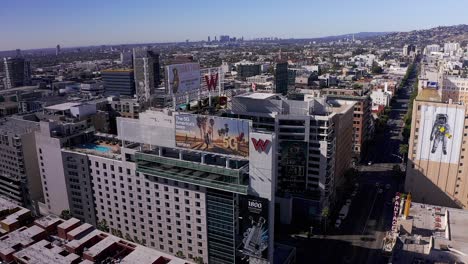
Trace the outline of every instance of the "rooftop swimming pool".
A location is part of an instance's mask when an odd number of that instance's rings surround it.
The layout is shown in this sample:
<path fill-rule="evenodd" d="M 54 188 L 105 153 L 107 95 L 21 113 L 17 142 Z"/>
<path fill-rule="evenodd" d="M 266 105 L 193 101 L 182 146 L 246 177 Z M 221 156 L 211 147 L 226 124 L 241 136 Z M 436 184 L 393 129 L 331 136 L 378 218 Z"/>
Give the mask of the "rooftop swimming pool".
<path fill-rule="evenodd" d="M 109 147 L 93 144 L 83 144 L 79 146 L 85 149 L 94 150 L 100 152 L 106 153 L 111 152 L 111 148 Z"/>

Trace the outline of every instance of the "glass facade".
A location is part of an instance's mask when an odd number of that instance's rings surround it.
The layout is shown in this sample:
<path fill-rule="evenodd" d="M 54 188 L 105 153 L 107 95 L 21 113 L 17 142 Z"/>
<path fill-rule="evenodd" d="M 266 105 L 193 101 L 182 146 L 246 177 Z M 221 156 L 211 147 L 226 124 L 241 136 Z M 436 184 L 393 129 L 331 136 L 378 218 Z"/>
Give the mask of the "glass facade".
<path fill-rule="evenodd" d="M 230 264 L 235 263 L 235 225 L 234 221 L 235 209 L 235 194 L 231 193 L 208 189 L 206 197 L 207 216 L 208 256 L 208 263 L 223 264 Z"/>

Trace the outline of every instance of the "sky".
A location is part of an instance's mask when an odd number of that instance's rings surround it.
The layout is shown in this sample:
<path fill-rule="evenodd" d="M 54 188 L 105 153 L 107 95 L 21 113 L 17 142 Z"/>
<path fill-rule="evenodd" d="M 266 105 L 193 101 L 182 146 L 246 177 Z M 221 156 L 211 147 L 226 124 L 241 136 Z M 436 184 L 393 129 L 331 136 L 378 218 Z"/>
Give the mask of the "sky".
<path fill-rule="evenodd" d="M 63 47 L 67 47 L 157 42 L 191 41 L 206 40 L 208 36 L 212 37 L 224 34 L 249 39 L 259 37 L 299 38 L 308 38 L 362 32 L 405 31 L 430 28 L 442 25 L 450 25 L 467 24 L 468 1 L 464 0 L 394 0 L 390 1 L 374 0 L 187 0 L 0 0 L 0 50 L 43 48 L 51 48 L 59 44 Z"/>

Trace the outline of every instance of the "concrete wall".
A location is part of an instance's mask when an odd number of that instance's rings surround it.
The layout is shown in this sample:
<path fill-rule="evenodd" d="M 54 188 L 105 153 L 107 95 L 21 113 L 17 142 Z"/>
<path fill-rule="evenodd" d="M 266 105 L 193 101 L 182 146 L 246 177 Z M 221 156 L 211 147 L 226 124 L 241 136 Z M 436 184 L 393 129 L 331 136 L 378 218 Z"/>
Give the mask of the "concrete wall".
<path fill-rule="evenodd" d="M 54 138 L 50 137 L 49 123 L 45 122 L 41 122 L 41 131 L 36 132 L 35 136 L 37 155 L 39 158 L 39 166 L 41 170 L 41 178 L 43 187 L 45 202 L 50 213 L 58 215 L 64 210 L 70 208 L 68 200 L 67 186 L 66 184 L 63 165 L 61 149 L 61 140 L 58 138 Z"/>
<path fill-rule="evenodd" d="M 22 145 L 22 151 L 23 153 L 25 170 L 28 183 L 29 196 L 32 201 L 43 201 L 44 197 L 41 176 L 39 168 L 38 156 L 36 150 L 36 143 L 35 136 L 34 132 L 25 134 L 21 137 Z"/>

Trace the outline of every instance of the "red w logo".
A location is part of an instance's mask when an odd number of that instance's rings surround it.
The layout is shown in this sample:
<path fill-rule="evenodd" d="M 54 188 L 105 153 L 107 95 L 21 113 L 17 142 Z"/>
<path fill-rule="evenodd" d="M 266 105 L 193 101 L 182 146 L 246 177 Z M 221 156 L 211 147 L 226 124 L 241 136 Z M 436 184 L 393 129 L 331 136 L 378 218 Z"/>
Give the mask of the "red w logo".
<path fill-rule="evenodd" d="M 261 139 L 258 140 L 254 138 L 252 138 L 252 142 L 254 146 L 255 150 L 262 152 L 266 152 L 266 150 L 271 141 L 269 140 L 265 140 L 265 141 Z"/>
<path fill-rule="evenodd" d="M 208 89 L 208 91 L 211 91 L 216 89 L 216 86 L 218 82 L 218 73 L 214 74 L 213 76 L 213 73 L 210 77 L 207 75 L 205 75 L 205 81 L 207 85 Z"/>

